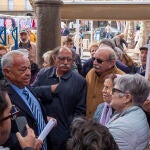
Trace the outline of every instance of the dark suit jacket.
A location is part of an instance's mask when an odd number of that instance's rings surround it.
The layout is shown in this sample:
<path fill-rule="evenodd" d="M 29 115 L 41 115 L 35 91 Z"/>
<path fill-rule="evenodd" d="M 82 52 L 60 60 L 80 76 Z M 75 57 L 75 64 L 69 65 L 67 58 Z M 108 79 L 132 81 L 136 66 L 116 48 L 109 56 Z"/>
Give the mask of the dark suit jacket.
<path fill-rule="evenodd" d="M 78 71 L 81 75 L 82 71 L 82 66 L 80 57 L 77 53 L 76 56 L 75 63 L 77 66 Z"/>
<path fill-rule="evenodd" d="M 85 114 L 86 100 L 86 82 L 85 80 L 80 74 L 73 71 L 70 71 L 62 76 L 60 79 L 56 76 L 56 71 L 55 67 L 52 67 L 48 69 L 41 69 L 38 75 L 37 78 L 33 84 L 34 88 L 34 91 L 41 100 L 44 105 L 46 109 L 47 115 L 49 115 L 57 119 L 57 125 L 55 129 L 53 129 L 50 135 L 51 136 L 52 148 L 51 150 L 64 150 L 66 145 L 65 146 L 67 138 L 68 139 L 70 131 L 70 125 L 74 117 L 83 115 Z M 51 92 L 50 87 L 52 85 L 57 84 L 55 83 L 59 83 L 59 84 L 54 93 Z"/>
<path fill-rule="evenodd" d="M 93 68 L 93 58 L 91 58 L 87 60 L 84 64 L 82 68 L 82 74 L 85 78 L 86 76 L 89 71 L 89 70 Z"/>
<path fill-rule="evenodd" d="M 17 93 L 10 85 L 8 88 L 8 94 L 12 103 L 13 104 L 17 106 L 20 110 L 19 114 L 17 115 L 20 116 L 25 116 L 27 120 L 28 125 L 33 129 L 36 135 L 38 135 L 38 130 L 37 123 L 32 114 L 32 113 L 28 107 L 25 103 Z M 12 127 L 10 137 L 6 143 L 5 145 L 8 147 L 10 147 L 10 149 L 15 150 L 21 150 L 20 146 L 19 145 L 18 141 L 16 137 L 16 132 L 18 132 L 17 126 L 15 122 L 16 121 L 12 121 Z M 43 116 L 46 122 L 47 122 L 46 115 L 44 110 L 41 104 L 40 103 L 41 107 L 41 108 L 43 112 Z M 34 95 L 33 92 L 32 94 Z"/>

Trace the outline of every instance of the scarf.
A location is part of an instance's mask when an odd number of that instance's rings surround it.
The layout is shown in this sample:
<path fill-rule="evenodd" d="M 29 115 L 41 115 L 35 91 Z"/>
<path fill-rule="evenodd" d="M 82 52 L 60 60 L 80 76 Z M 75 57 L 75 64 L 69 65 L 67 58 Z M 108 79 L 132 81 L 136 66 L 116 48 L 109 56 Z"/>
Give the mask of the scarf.
<path fill-rule="evenodd" d="M 102 113 L 100 119 L 100 124 L 105 125 L 107 124 L 110 119 L 110 117 L 112 114 L 112 109 L 109 105 L 109 104 L 105 102 L 104 105 L 104 109 L 103 107 Z"/>

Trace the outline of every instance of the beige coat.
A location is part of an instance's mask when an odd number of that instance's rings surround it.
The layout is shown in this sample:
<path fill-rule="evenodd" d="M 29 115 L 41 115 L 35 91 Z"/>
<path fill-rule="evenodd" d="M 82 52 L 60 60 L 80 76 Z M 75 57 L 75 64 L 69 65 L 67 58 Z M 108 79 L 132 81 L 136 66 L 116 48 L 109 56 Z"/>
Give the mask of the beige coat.
<path fill-rule="evenodd" d="M 94 113 L 95 112 L 98 105 L 103 102 L 102 93 L 103 86 L 104 82 L 106 76 L 113 73 L 116 74 L 124 74 L 124 72 L 123 72 L 115 66 L 115 67 L 108 71 L 103 73 L 99 76 L 95 73 L 95 69 L 94 68 L 89 71 L 86 77 L 87 87 L 87 92 L 86 109 L 86 115 L 89 119 L 89 117 L 93 117 Z"/>

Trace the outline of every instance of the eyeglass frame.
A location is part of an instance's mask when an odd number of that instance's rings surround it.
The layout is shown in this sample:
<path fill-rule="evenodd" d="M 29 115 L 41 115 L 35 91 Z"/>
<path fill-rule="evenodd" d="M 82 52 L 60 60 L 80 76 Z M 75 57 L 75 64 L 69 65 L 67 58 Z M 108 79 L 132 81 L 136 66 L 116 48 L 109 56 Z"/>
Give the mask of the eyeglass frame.
<path fill-rule="evenodd" d="M 67 62 L 69 62 L 73 61 L 73 58 L 71 57 L 63 57 L 57 56 L 57 57 L 60 61 L 64 61 L 67 60 Z"/>
<path fill-rule="evenodd" d="M 93 61 L 95 61 L 96 60 L 98 64 L 101 64 L 106 61 L 112 61 L 110 59 L 104 60 L 97 58 L 93 57 Z"/>
<path fill-rule="evenodd" d="M 20 111 L 20 109 L 14 105 L 13 104 L 11 110 L 14 106 L 15 110 L 17 110 L 17 111 L 13 113 L 11 112 L 10 111 L 11 114 L 1 119 L 0 118 L 0 122 L 2 122 L 8 119 L 15 120 L 17 116 Z"/>
<path fill-rule="evenodd" d="M 116 92 L 121 93 L 127 94 L 128 93 L 116 88 L 112 88 L 112 94 Z"/>

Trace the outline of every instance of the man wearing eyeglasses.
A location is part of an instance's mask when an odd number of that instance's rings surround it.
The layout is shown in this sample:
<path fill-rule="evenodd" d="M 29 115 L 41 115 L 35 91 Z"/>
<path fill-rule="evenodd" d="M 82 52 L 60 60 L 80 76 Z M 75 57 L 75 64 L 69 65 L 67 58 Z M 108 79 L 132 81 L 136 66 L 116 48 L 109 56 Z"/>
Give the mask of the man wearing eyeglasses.
<path fill-rule="evenodd" d="M 69 137 L 70 133 L 70 125 L 74 117 L 78 116 L 82 116 L 85 115 L 86 92 L 86 82 L 84 78 L 79 74 L 76 72 L 71 70 L 74 59 L 75 59 L 72 50 L 66 47 L 58 47 L 53 50 L 54 59 L 56 67 L 52 67 L 46 70 L 44 69 L 40 71 L 37 77 L 37 78 L 33 84 L 34 90 L 40 98 L 46 109 L 48 115 L 52 117 L 57 118 L 57 124 L 56 128 L 52 131 L 50 135 L 51 137 L 52 146 L 51 150 L 66 150 L 66 142 Z"/>
<path fill-rule="evenodd" d="M 124 74 L 122 71 L 115 66 L 115 57 L 114 50 L 111 48 L 104 46 L 100 48 L 96 51 L 96 52 L 93 58 L 94 59 L 93 66 L 94 68 L 89 71 L 86 77 L 87 85 L 87 98 L 86 105 L 87 103 L 86 115 L 88 117 L 93 117 L 95 111 L 98 105 L 99 104 L 103 102 L 102 95 L 102 91 L 105 78 L 110 74 Z"/>
<path fill-rule="evenodd" d="M 15 50 L 16 51 L 11 51 L 6 54 L 2 57 L 2 70 L 7 81 L 9 86 L 8 91 L 9 96 L 11 100 L 12 104 L 16 105 L 21 111 L 20 110 L 19 116 L 25 116 L 27 120 L 28 125 L 33 129 L 37 137 L 38 136 L 44 128 L 47 122 L 47 117 L 45 113 L 44 114 L 44 109 L 40 103 L 31 91 L 27 86 L 30 82 L 31 74 L 31 67 L 30 62 L 27 56 L 23 53 L 19 51 Z M 12 149 L 19 150 L 21 149 L 17 140 L 15 134 L 18 130 L 17 131 L 17 126 L 15 121 L 12 121 L 12 126 L 10 138 L 7 145 L 9 145 Z M 42 150 L 47 150 L 47 144 L 44 140 Z"/>

